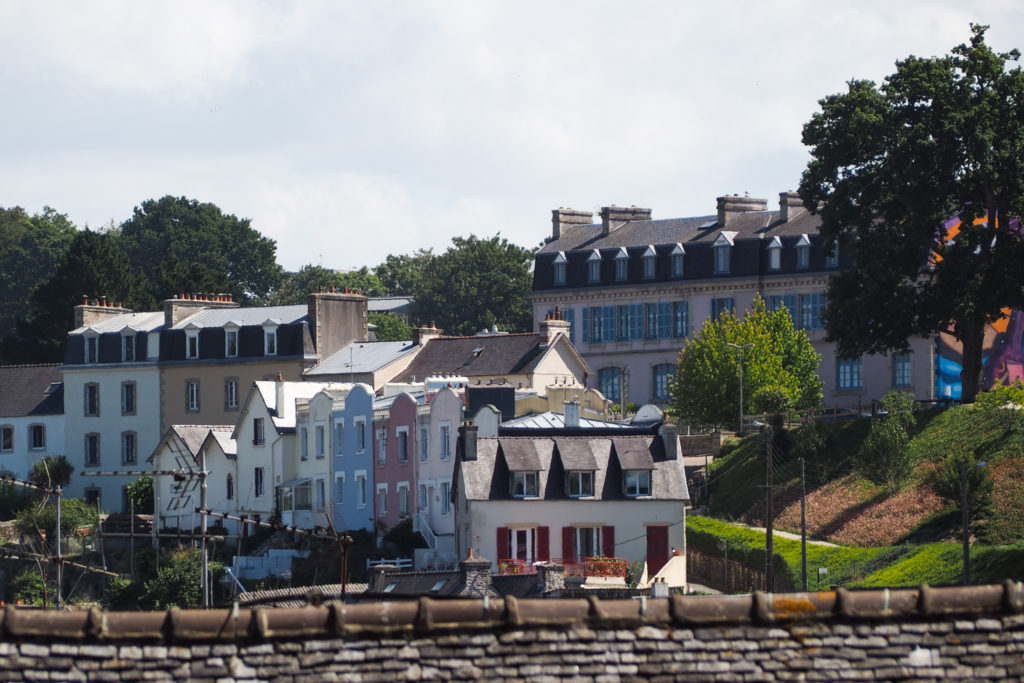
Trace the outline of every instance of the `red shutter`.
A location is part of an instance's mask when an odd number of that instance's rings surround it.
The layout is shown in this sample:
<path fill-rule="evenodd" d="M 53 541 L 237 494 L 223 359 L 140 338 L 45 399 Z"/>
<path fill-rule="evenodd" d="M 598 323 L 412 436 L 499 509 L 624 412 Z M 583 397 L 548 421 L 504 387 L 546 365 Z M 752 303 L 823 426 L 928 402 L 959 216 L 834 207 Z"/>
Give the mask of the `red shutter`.
<path fill-rule="evenodd" d="M 574 528 L 570 526 L 562 527 L 562 556 L 563 562 L 571 562 L 575 561 L 574 541 Z"/>
<path fill-rule="evenodd" d="M 497 541 L 496 545 L 498 557 L 496 559 L 497 562 L 507 559 L 509 559 L 509 533 L 507 527 L 497 527 Z"/>
<path fill-rule="evenodd" d="M 549 527 L 545 526 L 539 526 L 537 529 L 537 561 L 546 562 L 550 560 L 550 554 L 549 547 L 550 543 L 549 536 Z"/>
<path fill-rule="evenodd" d="M 615 543 L 614 526 L 604 526 L 602 529 L 602 552 L 605 557 L 615 557 Z"/>

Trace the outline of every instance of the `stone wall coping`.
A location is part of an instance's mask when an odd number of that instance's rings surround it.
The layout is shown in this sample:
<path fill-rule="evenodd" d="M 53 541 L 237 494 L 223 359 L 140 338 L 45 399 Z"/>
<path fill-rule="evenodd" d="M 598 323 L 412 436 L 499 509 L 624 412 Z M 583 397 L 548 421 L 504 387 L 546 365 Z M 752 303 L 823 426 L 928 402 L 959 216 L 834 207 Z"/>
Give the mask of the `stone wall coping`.
<path fill-rule="evenodd" d="M 1024 583 L 1007 581 L 1000 585 L 896 589 L 846 590 L 777 594 L 758 592 L 750 595 L 686 596 L 624 600 L 576 599 L 441 599 L 422 597 L 417 601 L 388 602 L 280 608 L 193 610 L 171 609 L 165 612 L 105 612 L 98 609 L 46 611 L 5 606 L 0 616 L 0 640 L 37 639 L 60 641 L 147 641 L 152 642 L 253 641 L 357 636 L 380 633 L 427 633 L 448 631 L 579 625 L 597 628 L 631 628 L 647 625 L 677 626 L 769 624 L 822 621 L 877 621 L 969 615 L 1024 614 Z"/>

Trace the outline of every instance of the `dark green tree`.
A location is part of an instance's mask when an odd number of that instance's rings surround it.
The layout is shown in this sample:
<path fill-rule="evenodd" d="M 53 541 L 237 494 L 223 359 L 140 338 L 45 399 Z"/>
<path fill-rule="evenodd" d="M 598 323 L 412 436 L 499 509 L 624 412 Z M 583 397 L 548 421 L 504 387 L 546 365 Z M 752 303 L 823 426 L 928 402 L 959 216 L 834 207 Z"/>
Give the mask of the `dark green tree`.
<path fill-rule="evenodd" d="M 874 483 L 885 487 L 890 494 L 896 493 L 912 473 L 916 463 L 910 448 L 910 431 L 917 422 L 913 412 L 913 395 L 905 392 L 890 392 L 881 401 L 881 412 L 872 419 L 870 432 L 862 444 L 856 458 L 856 466 L 861 475 Z"/>
<path fill-rule="evenodd" d="M 425 269 L 413 303 L 412 320 L 417 323 L 434 322 L 449 335 L 469 335 L 496 325 L 503 331 L 518 332 L 531 330 L 531 308 L 526 297 L 532 285 L 530 273 L 532 252 L 511 243 L 498 235 L 484 240 L 470 234 L 468 238 L 456 237 L 447 251 L 431 260 Z"/>
<path fill-rule="evenodd" d="M 70 481 L 74 468 L 69 459 L 64 455 L 45 457 L 33 464 L 28 476 L 28 481 L 35 485 L 52 489 L 58 487 L 65 488 Z"/>
<path fill-rule="evenodd" d="M 154 299 L 160 300 L 185 291 L 191 291 L 192 286 L 223 287 L 240 303 L 265 296 L 276 287 L 281 276 L 281 268 L 276 262 L 276 246 L 274 241 L 263 236 L 251 226 L 249 220 L 223 213 L 216 205 L 182 197 L 165 196 L 157 200 L 147 200 L 135 208 L 132 217 L 120 225 L 120 238 L 124 249 L 135 265 L 139 266 L 152 281 Z M 204 266 L 204 270 L 195 270 L 196 265 Z M 165 264 L 172 259 L 179 264 Z"/>
<path fill-rule="evenodd" d="M 812 156 L 798 189 L 805 206 L 821 216 L 821 233 L 827 245 L 846 250 L 854 266 L 834 277 L 828 287 L 827 338 L 838 343 L 839 353 L 847 357 L 907 348 L 907 338 L 949 331 L 963 346 L 963 401 L 973 402 L 981 381 L 984 325 L 1001 317 L 1003 308 L 1024 308 L 1024 237 L 1010 220 L 1024 215 L 1024 76 L 1019 67 L 1007 68 L 1021 53 L 993 51 L 985 42 L 985 26 L 972 25 L 971 42 L 955 47 L 950 55 L 929 58 L 907 57 L 879 88 L 871 81 L 851 80 L 846 92 L 821 99 L 821 108 L 804 127 L 803 138 Z M 958 219 L 964 227 L 954 236 L 949 219 Z"/>
<path fill-rule="evenodd" d="M 413 328 L 404 318 L 396 314 L 387 312 L 370 312 L 368 316 L 370 323 L 376 325 L 376 341 L 403 341 L 412 339 Z"/>
<path fill-rule="evenodd" d="M 414 296 L 418 290 L 425 269 L 434 258 L 432 250 L 421 249 L 409 255 L 390 255 L 373 270 L 384 288 L 392 295 Z"/>
<path fill-rule="evenodd" d="M 347 287 L 351 290 L 356 290 L 367 296 L 381 296 L 388 293 L 374 273 L 365 267 L 349 272 L 340 272 L 326 269 L 321 266 L 307 265 L 295 273 L 284 273 L 277 287 L 267 296 L 259 301 L 264 305 L 289 305 L 306 303 L 308 294 L 323 291 L 328 291 L 333 287 L 338 291 L 342 291 Z"/>
<path fill-rule="evenodd" d="M 685 343 L 679 355 L 676 374 L 670 384 L 674 406 L 678 413 L 696 423 L 719 425 L 735 425 L 738 419 L 740 360 L 742 353 L 743 414 L 766 410 L 817 407 L 822 399 L 822 383 L 816 372 L 820 358 L 803 331 L 795 329 L 785 309 L 769 313 L 762 298 L 756 297 L 751 308 L 741 319 L 728 312 L 713 320 L 706 320 L 699 334 Z"/>
<path fill-rule="evenodd" d="M 128 495 L 133 502 L 136 514 L 152 514 L 154 510 L 154 481 L 152 475 L 143 475 L 138 477 L 135 481 L 126 486 Z"/>

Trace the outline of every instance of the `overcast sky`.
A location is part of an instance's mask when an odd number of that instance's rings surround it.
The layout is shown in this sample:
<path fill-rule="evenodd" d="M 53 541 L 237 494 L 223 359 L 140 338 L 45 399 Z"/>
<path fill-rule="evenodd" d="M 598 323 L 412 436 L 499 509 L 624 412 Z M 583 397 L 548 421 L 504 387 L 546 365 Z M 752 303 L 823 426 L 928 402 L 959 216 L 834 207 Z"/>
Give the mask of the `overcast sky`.
<path fill-rule="evenodd" d="M 744 192 L 777 202 L 778 192 L 795 188 L 807 158 L 800 131 L 822 96 L 843 90 L 849 78 L 884 79 L 906 55 L 936 56 L 969 39 L 969 22 L 991 23 L 987 41 L 999 51 L 1024 46 L 1024 3 L 1017 1 L 716 2 L 439 2 L 421 1 L 185 2 L 0 0 L 0 207 L 21 206 L 33 214 L 50 205 L 83 228 L 122 222 L 141 201 L 170 194 L 214 203 L 277 241 L 279 262 L 292 271 L 308 263 L 343 269 L 377 265 L 387 254 L 446 248 L 453 235 L 502 236 L 530 248 L 550 234 L 550 210 L 562 206 L 591 211 L 612 203 L 650 207 L 655 219 L 712 214 L 717 195 Z"/>

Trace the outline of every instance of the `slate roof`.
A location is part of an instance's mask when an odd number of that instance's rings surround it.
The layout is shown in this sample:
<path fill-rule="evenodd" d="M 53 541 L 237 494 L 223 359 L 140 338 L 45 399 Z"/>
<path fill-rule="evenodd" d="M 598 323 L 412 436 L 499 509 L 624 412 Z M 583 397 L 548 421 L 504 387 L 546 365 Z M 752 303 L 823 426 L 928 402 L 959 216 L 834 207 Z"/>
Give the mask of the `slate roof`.
<path fill-rule="evenodd" d="M 220 328 L 232 323 L 242 326 L 258 326 L 269 320 L 281 325 L 298 323 L 308 318 L 308 309 L 307 305 L 288 305 L 286 306 L 252 307 L 208 308 L 204 309 L 181 320 L 170 329 L 178 330 L 197 327 L 202 328 Z"/>
<path fill-rule="evenodd" d="M 80 334 L 87 330 L 91 330 L 101 334 L 119 332 L 129 328 L 137 332 L 149 332 L 158 330 L 163 327 L 165 319 L 163 311 L 156 311 L 152 312 L 138 312 L 115 315 L 80 327 L 70 331 L 69 334 Z"/>
<path fill-rule="evenodd" d="M 587 500 L 690 500 L 682 458 L 667 459 L 660 436 L 630 435 L 620 437 L 562 436 L 553 437 L 519 436 L 477 437 L 476 460 L 458 459 L 457 467 L 461 470 L 466 499 L 475 501 L 498 500 L 514 500 L 510 487 L 511 471 L 539 471 L 538 500 L 568 500 L 563 473 L 582 464 L 594 464 L 594 495 Z M 651 495 L 639 499 L 627 498 L 623 492 L 622 473 L 626 469 L 651 469 Z"/>
<path fill-rule="evenodd" d="M 374 372 L 407 355 L 416 351 L 419 347 L 411 341 L 389 341 L 387 342 L 354 342 L 347 345 L 323 359 L 303 374 L 309 377 L 315 377 L 319 375 L 332 375 L 337 376 L 349 373 L 357 374 Z"/>
<path fill-rule="evenodd" d="M 12 365 L 0 366 L 0 417 L 23 417 L 37 415 L 59 415 L 64 413 L 63 398 L 63 384 L 60 364 L 40 364 L 38 365 Z"/>
<path fill-rule="evenodd" d="M 566 428 L 563 414 L 546 411 L 541 413 L 533 413 L 510 420 L 501 422 L 500 429 L 562 429 Z M 637 425 L 626 423 L 599 420 L 587 418 L 580 416 L 578 429 L 596 429 L 633 430 L 637 429 Z"/>
<path fill-rule="evenodd" d="M 406 369 L 393 382 L 410 382 L 415 378 L 421 381 L 428 376 L 443 375 L 453 375 L 469 377 L 521 374 L 529 373 L 539 361 L 547 347 L 540 335 L 535 333 L 483 335 L 467 337 L 440 337 L 429 340 Z"/>

